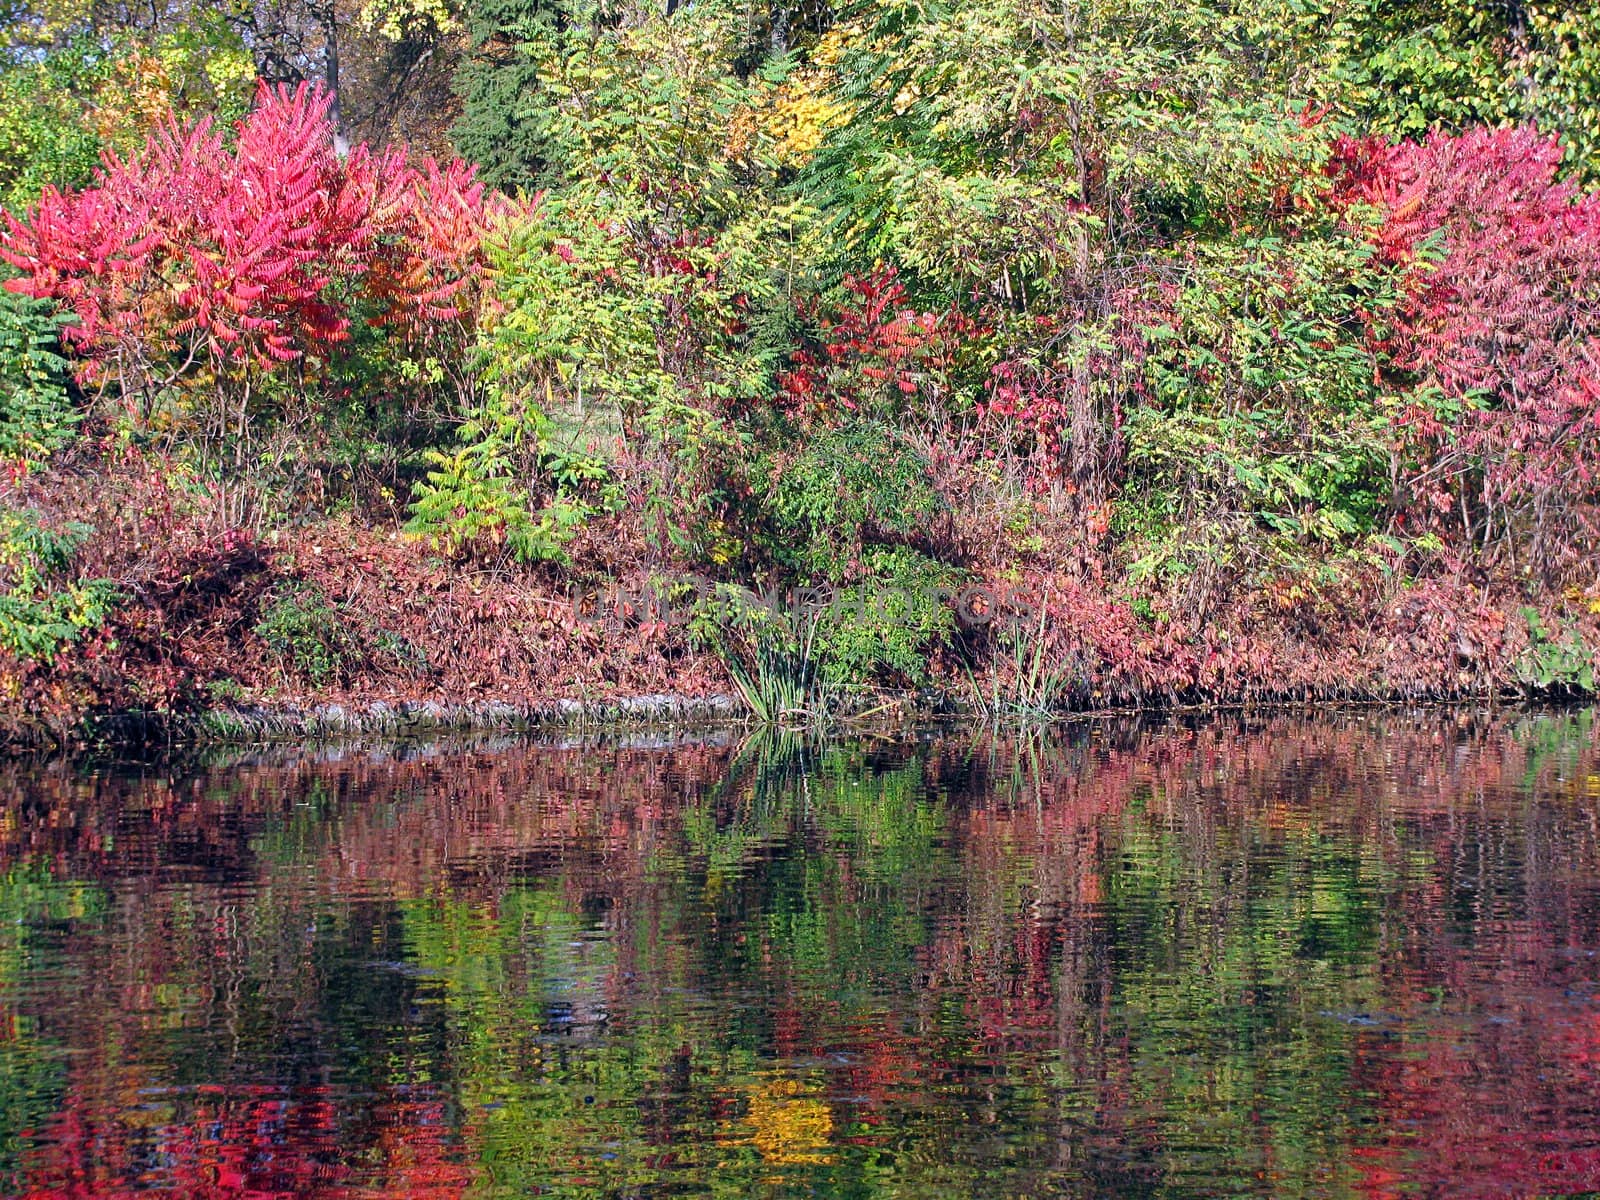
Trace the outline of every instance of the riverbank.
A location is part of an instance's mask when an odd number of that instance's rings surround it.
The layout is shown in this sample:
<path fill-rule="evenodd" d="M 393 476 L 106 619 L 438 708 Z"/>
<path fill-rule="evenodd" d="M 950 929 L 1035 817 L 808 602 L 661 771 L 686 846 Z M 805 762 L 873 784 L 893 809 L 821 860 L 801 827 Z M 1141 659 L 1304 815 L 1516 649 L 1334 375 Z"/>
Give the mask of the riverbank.
<path fill-rule="evenodd" d="M 291 743 L 335 744 L 349 739 L 424 740 L 452 734 L 525 734 L 591 736 L 758 728 L 762 723 L 734 690 L 601 696 L 593 694 L 523 701 L 453 697 L 414 699 L 364 696 L 346 686 L 319 694 L 308 690 L 288 699 L 272 686 L 253 699 L 232 703 L 180 702 L 166 709 L 82 710 L 71 720 L 33 721 L 13 703 L 4 708 L 10 752 L 94 748 L 116 753 Z M 1105 676 L 1093 680 L 1087 703 L 1081 696 L 1048 712 L 1005 703 L 992 660 L 985 669 L 994 692 L 985 695 L 976 676 L 914 691 L 887 689 L 841 698 L 826 712 L 790 714 L 788 725 L 891 729 L 932 723 L 1009 724 L 1103 717 L 1194 717 L 1232 711 L 1259 713 L 1354 707 L 1571 702 L 1593 697 L 1593 690 L 1580 681 L 1537 676 L 1539 645 L 1530 641 L 1513 654 L 1503 640 L 1477 674 L 1466 669 L 1458 648 L 1453 661 L 1434 660 L 1438 672 L 1432 682 L 1414 644 L 1377 645 L 1366 659 L 1353 650 L 1284 666 L 1277 679 L 1302 681 L 1276 688 L 1263 676 L 1219 678 L 1214 690 L 1143 695 L 1124 683 L 1106 703 Z M 1410 667 L 1403 687 L 1381 672 L 1402 663 Z M 1359 660 L 1375 668 L 1366 676 L 1337 674 Z"/>
<path fill-rule="evenodd" d="M 53 528 L 79 522 L 95 530 L 76 551 L 79 580 L 102 580 L 113 597 L 98 625 L 44 658 L 0 654 L 0 743 L 13 748 L 404 733 L 428 730 L 760 720 L 761 689 L 794 691 L 765 716 L 788 721 L 837 712 L 1039 718 L 1071 712 L 1345 702 L 1494 700 L 1592 694 L 1600 624 L 1595 595 L 1570 586 L 1556 591 L 1510 573 L 1447 572 L 1436 562 L 1328 561 L 1299 572 L 1218 572 L 1209 592 L 1143 580 L 1114 551 L 1073 562 L 1047 547 L 1006 567 L 974 560 L 949 588 L 871 594 L 854 610 L 795 608 L 798 594 L 728 577 L 684 594 L 688 565 L 642 543 L 629 514 L 591 522 L 561 565 L 454 559 L 402 531 L 398 518 L 334 516 L 256 535 L 226 523 L 141 462 L 110 469 L 100 460 L 91 471 L 53 470 L 10 490 Z M 825 670 L 863 663 L 855 679 L 830 685 Z M 730 617 L 726 597 L 743 596 L 748 607 Z"/>
<path fill-rule="evenodd" d="M 73 172 L 7 177 L 0 312 L 0 744 L 73 744 L 101 728 L 305 733 L 360 724 L 524 722 L 547 710 L 590 718 L 651 697 L 737 697 L 761 723 L 904 703 L 1010 718 L 1123 708 L 1592 694 L 1599 646 L 1600 202 L 1580 121 L 1564 146 L 1543 114 L 1443 106 L 1449 120 L 1391 123 L 1345 86 L 1368 69 L 1327 49 L 1390 44 L 1388 32 L 1279 43 L 1266 77 L 1254 24 L 1085 19 L 1097 52 L 1042 38 L 1033 13 L 862 9 L 759 67 L 731 32 L 747 18 L 694 4 L 599 26 L 538 60 L 556 104 L 520 176 L 474 135 L 444 162 L 388 133 L 353 141 L 331 92 L 262 86 L 224 110 L 156 109 Z M 1024 63 L 1009 103 L 941 57 L 983 27 L 987 42 L 960 60 Z M 1041 79 L 1101 79 L 1087 101 Z M 1170 63 L 1149 61 L 1150 47 L 1188 47 Z"/>
<path fill-rule="evenodd" d="M 659 739 L 755 737 L 763 728 L 737 696 L 719 695 L 706 697 L 641 696 L 598 705 L 569 700 L 531 706 L 415 704 L 326 705 L 307 708 L 218 708 L 186 713 L 125 712 L 87 718 L 67 741 L 41 740 L 12 742 L 7 749 L 14 754 L 62 751 L 162 755 L 255 747 L 423 745 L 454 736 L 469 737 L 563 739 L 553 743 L 570 747 L 594 742 L 655 745 Z M 1009 722 L 1019 728 L 1090 721 L 1201 720 L 1237 713 L 1263 717 L 1367 710 L 1450 709 L 1480 706 L 1495 710 L 1590 702 L 1592 695 L 1568 690 L 1508 689 L 1492 694 L 1355 696 L 1198 702 L 1157 707 L 1062 710 L 1047 719 Z M 988 714 L 969 697 L 904 694 L 874 698 L 878 702 L 789 730 L 888 736 L 909 729 L 989 727 Z"/>

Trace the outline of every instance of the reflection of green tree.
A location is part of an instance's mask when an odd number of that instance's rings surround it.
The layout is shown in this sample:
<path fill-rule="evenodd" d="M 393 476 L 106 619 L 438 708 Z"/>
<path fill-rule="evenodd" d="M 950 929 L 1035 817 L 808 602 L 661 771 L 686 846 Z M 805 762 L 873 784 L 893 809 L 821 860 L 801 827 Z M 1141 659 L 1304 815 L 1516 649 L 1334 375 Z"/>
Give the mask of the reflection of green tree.
<path fill-rule="evenodd" d="M 766 1146 L 783 1145 L 785 1114 L 813 1114 L 804 1090 L 829 1064 L 772 1062 L 775 1021 L 796 1024 L 802 1059 L 820 1058 L 843 1031 L 871 1027 L 885 1018 L 880 995 L 904 992 L 929 933 L 921 897 L 950 864 L 936 843 L 947 831 L 942 802 L 929 795 L 916 760 L 872 771 L 858 752 L 834 749 L 814 758 L 802 747 L 768 745 L 729 776 L 743 785 L 712 788 L 677 814 L 679 843 L 656 854 L 642 879 L 625 879 L 592 911 L 574 904 L 570 879 L 559 877 L 512 885 L 492 905 L 445 898 L 402 903 L 407 952 L 448 1014 L 450 1051 L 466 1118 L 478 1124 L 488 1185 L 520 1191 L 556 1183 L 567 1196 L 614 1196 L 670 1175 L 709 1181 L 715 1195 L 746 1195 L 755 1186 L 795 1195 L 826 1179 L 829 1195 L 875 1195 L 865 1180 L 878 1152 L 816 1154 L 827 1161 L 766 1162 L 752 1122 L 768 1112 L 778 1129 Z M 741 1003 L 713 1009 L 707 996 L 739 996 Z"/>
<path fill-rule="evenodd" d="M 1062 1194 L 1345 1193 L 1355 1189 L 1350 1146 L 1372 1144 L 1377 1113 L 1351 1083 L 1392 1062 L 1389 1038 L 1417 1036 L 1416 985 L 1495 947 L 1508 911 L 1554 926 L 1571 876 L 1593 875 L 1595 763 L 1587 717 L 1408 727 L 1380 723 L 1175 731 L 1134 740 L 1042 737 L 892 746 L 770 737 L 695 761 L 708 773 L 636 797 L 650 774 L 635 761 L 510 754 L 476 758 L 466 784 L 436 768 L 353 787 L 330 766 L 276 781 L 232 770 L 193 808 L 156 789 L 96 818 L 97 839 L 145 811 L 170 824 L 159 883 L 114 863 L 103 885 L 63 883 L 38 866 L 0 878 L 0 1002 L 14 1032 L 0 1043 L 0 1166 L 15 1171 L 22 1128 L 40 1127 L 63 1094 L 56 1041 L 92 1046 L 80 1079 L 121 1084 L 326 1082 L 349 1103 L 338 1137 L 355 1160 L 385 1117 L 364 1096 L 443 1096 L 486 1195 L 930 1197 Z M 152 1101 L 153 1120 L 183 1117 L 177 1099 Z M 16 846 L 57 846 L 34 828 Z"/>
<path fill-rule="evenodd" d="M 37 1019 L 18 1010 L 15 999 L 41 979 L 75 968 L 53 943 L 52 934 L 73 922 L 96 917 L 104 911 L 106 895 L 93 884 L 57 880 L 45 865 L 25 863 L 11 867 L 0 879 L 0 1182 L 15 1176 L 25 1144 L 21 1131 L 39 1129 L 59 1107 L 64 1090 L 64 1049 L 53 1039 L 41 1035 Z"/>
<path fill-rule="evenodd" d="M 1158 1170 L 1172 1191 L 1210 1194 L 1258 1190 L 1263 1180 L 1293 1195 L 1344 1182 L 1344 1150 L 1366 1115 L 1348 1087 L 1358 1035 L 1386 1021 L 1379 964 L 1386 892 L 1395 885 L 1395 873 L 1372 845 L 1333 835 L 1314 825 L 1282 832 L 1259 820 L 1178 829 L 1134 808 L 1117 826 L 1105 893 L 1106 944 L 1112 953 L 1116 1016 L 1106 1042 L 1123 1044 L 1121 1067 L 1141 1109 L 1159 1121 L 1172 1151 Z"/>
<path fill-rule="evenodd" d="M 1515 722 L 1506 733 L 1522 747 L 1526 757 L 1521 786 L 1525 793 L 1533 793 L 1542 775 L 1554 769 L 1568 779 L 1581 775 L 1579 768 L 1585 750 L 1593 744 L 1595 713 L 1593 708 L 1584 708 L 1570 713 L 1539 713 Z"/>

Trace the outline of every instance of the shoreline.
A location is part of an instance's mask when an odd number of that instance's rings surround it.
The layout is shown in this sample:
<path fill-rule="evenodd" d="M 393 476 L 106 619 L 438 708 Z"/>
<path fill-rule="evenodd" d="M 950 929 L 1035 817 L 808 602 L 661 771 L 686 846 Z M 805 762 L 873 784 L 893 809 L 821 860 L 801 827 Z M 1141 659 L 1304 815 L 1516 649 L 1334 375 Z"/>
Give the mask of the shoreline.
<path fill-rule="evenodd" d="M 396 741 L 466 734 L 521 736 L 550 734 L 735 730 L 754 732 L 764 727 L 736 697 L 727 693 L 699 696 L 665 693 L 596 701 L 561 699 L 524 704 L 421 701 L 220 707 L 184 712 L 124 711 L 89 717 L 65 740 L 38 729 L 39 737 L 0 746 L 0 758 L 18 759 L 44 754 L 169 752 L 301 742 L 312 745 L 367 738 Z M 1318 695 L 1262 695 L 1072 708 L 1050 713 L 987 714 L 968 697 L 950 693 L 884 693 L 819 719 L 765 726 L 776 729 L 888 730 L 945 723 L 1042 728 L 1109 718 L 1183 719 L 1295 711 L 1477 706 L 1496 708 L 1582 706 L 1596 698 L 1564 689 L 1531 690 L 1501 687 L 1496 689 L 1365 692 L 1351 690 Z"/>

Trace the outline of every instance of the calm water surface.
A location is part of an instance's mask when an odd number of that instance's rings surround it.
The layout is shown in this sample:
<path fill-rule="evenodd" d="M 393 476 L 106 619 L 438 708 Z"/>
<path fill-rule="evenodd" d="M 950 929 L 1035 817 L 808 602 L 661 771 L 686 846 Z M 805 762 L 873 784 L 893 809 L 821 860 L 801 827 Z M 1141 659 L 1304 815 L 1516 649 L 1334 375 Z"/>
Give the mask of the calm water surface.
<path fill-rule="evenodd" d="M 0 767 L 0 1193 L 36 1197 L 884 1197 L 1564 1195 L 1600 1189 L 1600 734 L 1591 714 L 1432 713 L 1080 728 L 1044 737 L 948 735 L 812 743 L 723 739 L 580 748 L 514 744 L 262 754 L 241 761 L 159 768 L 73 763 Z"/>

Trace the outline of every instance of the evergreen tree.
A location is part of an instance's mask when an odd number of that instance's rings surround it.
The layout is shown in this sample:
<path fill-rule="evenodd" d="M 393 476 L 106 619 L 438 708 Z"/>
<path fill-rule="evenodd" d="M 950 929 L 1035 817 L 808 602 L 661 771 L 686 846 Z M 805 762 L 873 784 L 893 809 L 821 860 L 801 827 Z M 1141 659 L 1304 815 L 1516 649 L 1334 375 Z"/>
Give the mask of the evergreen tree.
<path fill-rule="evenodd" d="M 561 0 L 469 0 L 466 15 L 472 50 L 459 69 L 455 83 L 464 107 L 453 131 L 453 143 L 461 155 L 478 164 L 486 181 L 509 190 L 537 187 L 549 163 L 548 111 L 550 102 L 540 82 L 540 59 L 571 25 L 570 14 Z"/>

